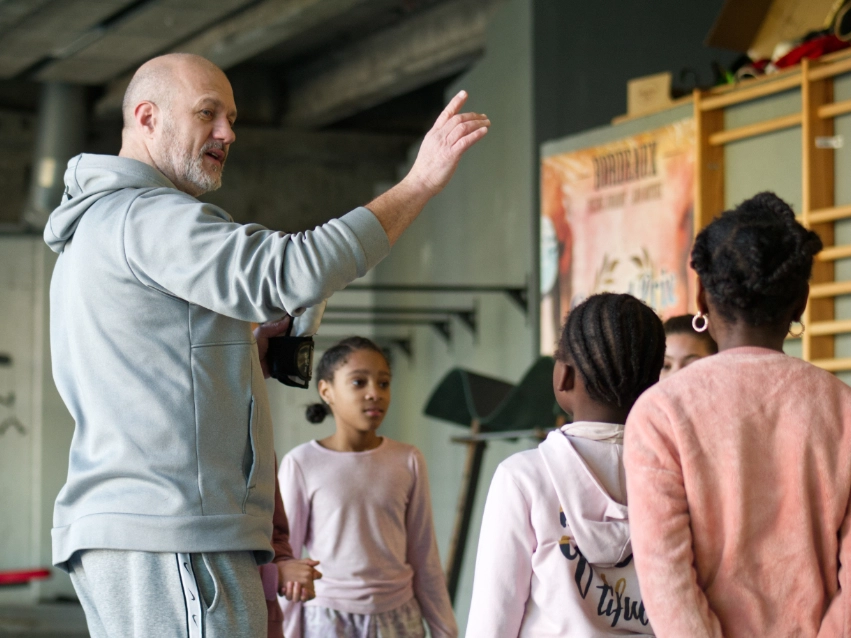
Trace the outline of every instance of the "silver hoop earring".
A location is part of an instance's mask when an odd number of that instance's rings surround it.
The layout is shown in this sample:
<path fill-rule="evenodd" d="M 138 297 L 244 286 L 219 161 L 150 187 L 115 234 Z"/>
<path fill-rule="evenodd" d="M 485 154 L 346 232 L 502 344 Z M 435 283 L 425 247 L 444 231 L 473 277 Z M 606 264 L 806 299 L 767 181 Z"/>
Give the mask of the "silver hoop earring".
<path fill-rule="evenodd" d="M 792 321 L 788 331 L 788 335 L 793 338 L 798 338 L 802 337 L 805 331 L 805 327 L 802 321 Z M 792 331 L 792 324 L 799 323 L 801 327 L 799 332 L 796 333 Z"/>
<path fill-rule="evenodd" d="M 701 333 L 707 331 L 709 323 L 708 316 L 698 311 L 698 314 L 693 317 L 692 322 L 692 326 L 695 332 Z M 702 323 L 699 327 L 698 320 L 702 320 Z"/>

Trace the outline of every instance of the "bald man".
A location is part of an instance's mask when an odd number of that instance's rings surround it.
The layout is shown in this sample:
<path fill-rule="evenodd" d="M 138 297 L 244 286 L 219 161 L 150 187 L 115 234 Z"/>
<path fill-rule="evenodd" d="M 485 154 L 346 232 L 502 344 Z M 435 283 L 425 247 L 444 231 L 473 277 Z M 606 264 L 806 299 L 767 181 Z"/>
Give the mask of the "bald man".
<path fill-rule="evenodd" d="M 120 156 L 81 155 L 69 161 L 63 203 L 51 214 L 44 239 L 59 256 L 51 284 L 51 346 L 55 384 L 76 422 L 67 481 L 56 501 L 53 531 L 53 563 L 69 572 L 85 610 L 92 638 L 260 637 L 266 632 L 266 609 L 256 565 L 272 559 L 271 539 L 275 473 L 270 412 L 260 360 L 268 333 L 286 327 L 285 316 L 299 316 L 375 266 L 432 197 L 446 185 L 463 153 L 486 133 L 490 122 L 481 114 L 459 112 L 467 95 L 456 95 L 426 135 L 411 171 L 398 185 L 374 201 L 306 233 L 287 234 L 233 222 L 225 211 L 195 198 L 220 186 L 238 112 L 225 73 L 203 58 L 182 54 L 154 58 L 139 69 L 126 92 Z M 248 323 L 279 322 L 255 339 Z"/>

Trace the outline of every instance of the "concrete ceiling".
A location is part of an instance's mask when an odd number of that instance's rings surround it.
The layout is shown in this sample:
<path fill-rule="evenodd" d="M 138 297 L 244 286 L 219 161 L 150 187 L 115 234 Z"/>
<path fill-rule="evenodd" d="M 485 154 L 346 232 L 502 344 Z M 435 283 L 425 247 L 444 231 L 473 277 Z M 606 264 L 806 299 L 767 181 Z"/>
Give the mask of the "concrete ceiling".
<path fill-rule="evenodd" d="M 0 0 L 0 105 L 21 95 L 20 87 L 49 80 L 89 85 L 94 116 L 104 120 L 118 117 L 122 94 L 134 70 L 149 57 L 174 50 L 204 55 L 227 71 L 233 83 L 241 113 L 260 125 L 316 129 L 348 123 L 357 127 L 392 128 L 397 115 L 400 129 L 422 126 L 441 102 L 440 90 L 449 78 L 468 67 L 485 49 L 485 23 L 495 0 Z M 429 108 L 419 107 L 422 121 L 411 115 L 411 102 L 429 101 Z"/>

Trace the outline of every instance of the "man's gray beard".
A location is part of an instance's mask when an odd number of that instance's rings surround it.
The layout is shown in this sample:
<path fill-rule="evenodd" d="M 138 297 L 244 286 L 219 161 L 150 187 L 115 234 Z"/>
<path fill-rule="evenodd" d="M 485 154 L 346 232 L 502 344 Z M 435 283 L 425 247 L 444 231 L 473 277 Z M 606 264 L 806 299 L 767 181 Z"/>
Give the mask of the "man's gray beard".
<path fill-rule="evenodd" d="M 220 170 L 213 175 L 204 170 L 203 163 L 204 154 L 211 148 L 221 148 L 214 143 L 206 143 L 198 156 L 193 156 L 180 147 L 178 137 L 175 130 L 168 125 L 164 134 L 166 142 L 165 155 L 168 159 L 172 173 L 172 181 L 176 181 L 176 185 L 183 184 L 194 186 L 200 192 L 191 194 L 196 196 L 217 190 L 221 187 L 222 177 Z"/>

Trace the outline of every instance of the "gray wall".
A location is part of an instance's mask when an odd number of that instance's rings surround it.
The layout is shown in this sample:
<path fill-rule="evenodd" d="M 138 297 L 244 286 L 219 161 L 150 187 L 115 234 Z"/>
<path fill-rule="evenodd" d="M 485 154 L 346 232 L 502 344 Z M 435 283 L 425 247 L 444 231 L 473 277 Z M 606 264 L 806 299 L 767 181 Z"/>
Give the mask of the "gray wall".
<path fill-rule="evenodd" d="M 626 83 L 629 79 L 667 71 L 673 72 L 675 85 L 693 83 L 691 76 L 683 82 L 679 81 L 679 71 L 686 68 L 697 70 L 701 84 L 712 85 L 711 63 L 715 60 L 727 65 L 736 57 L 735 53 L 706 47 L 702 44 L 725 0 L 598 0 L 594 2 L 568 2 L 556 0 L 534 0 L 535 125 L 537 142 L 542 142 L 606 124 L 614 117 L 626 113 Z"/>
<path fill-rule="evenodd" d="M 449 88 L 447 98 L 462 88 L 470 92 L 469 109 L 488 114 L 494 125 L 484 140 L 467 155 L 447 189 L 435 198 L 374 274 L 377 281 L 388 283 L 412 283 L 423 282 L 524 285 L 531 272 L 530 222 L 533 212 L 535 149 L 533 135 L 531 3 L 526 0 L 508 0 L 500 5 L 490 24 L 486 56 Z M 476 340 L 456 324 L 456 339 L 449 347 L 427 328 L 414 331 L 414 359 L 409 362 L 399 358 L 394 370 L 393 403 L 383 428 L 386 435 L 417 445 L 425 454 L 429 467 L 436 526 L 442 558 L 446 558 L 466 449 L 449 441 L 450 437 L 464 434 L 464 429 L 424 417 L 421 412 L 433 388 L 451 367 L 460 366 L 517 382 L 533 360 L 533 324 L 506 297 L 489 295 L 478 297 L 480 330 Z M 510 453 L 530 446 L 529 442 L 491 444 L 487 452 L 455 609 L 462 631 L 466 624 L 481 511 L 489 482 L 496 464 Z M 462 295 L 378 295 L 378 303 L 444 306 L 472 304 L 476 298 Z"/>

